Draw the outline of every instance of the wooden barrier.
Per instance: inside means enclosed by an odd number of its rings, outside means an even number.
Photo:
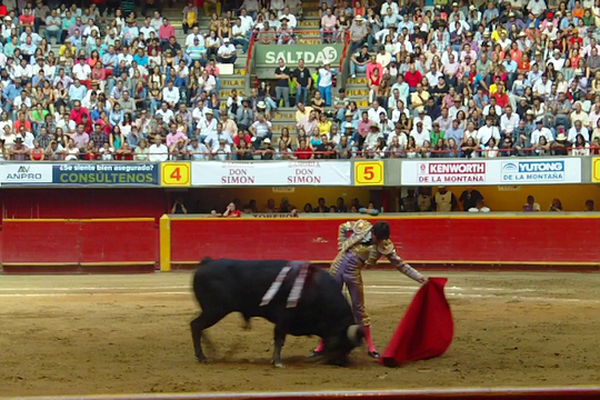
[[[596,269],[600,264],[600,254],[595,249],[595,237],[600,228],[600,217],[592,214],[570,215],[468,215],[464,212],[451,215],[388,216],[370,219],[374,221],[385,220],[391,225],[391,236],[400,255],[407,261],[416,265],[446,267],[456,265],[495,266],[519,266],[528,265],[543,268],[554,266],[575,270],[590,268]],[[186,217],[171,216],[164,226],[169,226],[168,234],[161,235],[163,248],[169,248],[170,257],[161,258],[161,268],[167,271],[170,267],[193,266],[206,256],[248,259],[286,259],[307,260],[319,264],[328,264],[337,254],[337,234],[339,225],[349,219],[340,217],[302,218],[251,218],[233,219]]]
[[[3,225],[1,262],[4,273],[50,273],[101,272],[105,273],[126,272],[153,272],[158,262],[158,228],[153,218],[116,218],[112,219],[3,219]]]

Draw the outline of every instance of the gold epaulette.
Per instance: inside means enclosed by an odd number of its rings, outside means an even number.
[[[368,221],[364,220],[357,220],[353,225],[352,229],[354,234],[358,236],[362,236],[368,233],[372,228],[372,226]]]
[[[383,255],[387,255],[393,252],[395,248],[394,244],[390,239],[386,239],[379,243],[378,248],[378,252],[382,254]]]

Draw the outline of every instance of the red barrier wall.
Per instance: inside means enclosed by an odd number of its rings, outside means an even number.
[[[23,218],[69,218],[73,219],[92,218],[116,218],[151,217],[158,218],[167,211],[167,193],[162,189],[93,189],[89,188],[75,189],[4,189],[0,191],[0,203],[2,210],[0,219]]]
[[[488,264],[591,265],[600,263],[600,254],[596,250],[595,239],[600,229],[600,218],[591,216],[463,216],[438,217],[434,216],[394,217],[380,218],[390,223],[392,236],[400,255],[409,262],[427,264]],[[252,259],[296,259],[329,262],[336,256],[338,226],[346,220],[341,218],[287,219],[171,219],[171,259],[173,264],[183,264],[196,262],[206,256]]]
[[[128,219],[108,219],[58,220],[32,220],[4,219],[3,224],[3,250],[0,254],[4,272],[149,272],[154,271],[158,258],[158,227],[153,218],[130,218]]]

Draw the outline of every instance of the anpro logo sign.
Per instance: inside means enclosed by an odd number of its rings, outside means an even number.
[[[52,183],[52,165],[48,164],[14,164],[3,164],[0,168],[1,173],[0,176],[0,180],[2,184],[19,184]]]

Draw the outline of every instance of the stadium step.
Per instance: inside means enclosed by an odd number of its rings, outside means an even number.
[[[367,80],[365,76],[365,78],[358,77],[356,78],[348,78],[347,80],[347,84],[350,85],[365,85],[367,84]]]
[[[219,91],[218,95],[219,99],[226,99],[230,96],[231,92],[230,88],[226,90],[223,90]],[[245,92],[242,88],[238,88],[238,95],[243,97],[245,96]]]
[[[346,95],[349,96],[367,96],[369,92],[369,90],[367,89],[346,89]]]
[[[317,20],[305,20],[299,22],[299,27],[319,27],[319,21]]]
[[[242,87],[244,86],[244,81],[242,80],[226,79],[222,79],[221,82],[221,87],[241,88]]]
[[[295,112],[278,112],[280,111],[273,113],[273,117],[274,119],[285,120],[283,119],[295,120]]]

